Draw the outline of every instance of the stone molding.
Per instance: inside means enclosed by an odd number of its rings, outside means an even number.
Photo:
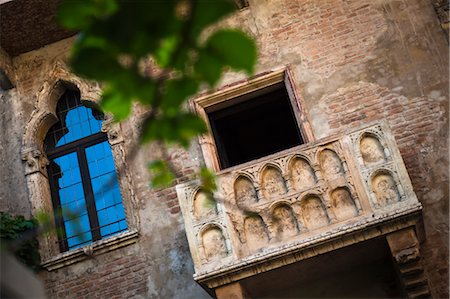
[[[420,244],[415,232],[411,227],[406,229],[389,234],[386,238],[388,242],[391,252],[394,261],[400,278],[403,289],[408,298],[431,298],[431,293],[427,278],[423,267],[420,249]]]
[[[303,101],[293,82],[293,73],[287,65],[283,67],[274,69],[257,75],[251,78],[223,88],[214,92],[198,96],[190,101],[190,106],[191,110],[198,114],[205,122],[208,128],[208,133],[199,136],[198,139],[206,166],[215,171],[220,171],[218,155],[216,147],[206,110],[213,106],[227,104],[235,99],[254,93],[266,88],[282,83],[286,88],[299,129],[305,142],[311,142],[315,140],[313,132],[305,111],[302,107],[304,106]]]
[[[49,271],[52,271],[75,263],[92,257],[93,256],[97,255],[123,247],[137,242],[138,238],[138,233],[136,230],[124,232],[105,239],[99,240],[92,243],[76,249],[61,253],[48,259],[43,261],[41,265]]]
[[[421,205],[418,201],[394,139],[386,123],[374,123],[339,135],[326,138],[236,166],[218,172],[218,189],[215,195],[215,207],[206,207],[196,181],[176,186],[190,247],[194,263],[196,280],[212,288],[291,263],[322,252],[326,252],[407,227],[416,227],[417,231],[421,231]],[[211,251],[222,252],[215,257],[204,253]],[[212,228],[214,233],[208,232],[208,228]],[[205,236],[206,231],[213,237]],[[227,248],[221,251],[217,248]]]
[[[43,148],[44,140],[48,131],[58,120],[56,113],[57,102],[66,89],[76,89],[80,91],[81,101],[87,105],[93,107],[98,106],[101,94],[100,84],[79,78],[70,72],[64,62],[56,61],[40,91],[36,94],[35,108],[32,112],[24,133],[22,144],[21,155],[23,161],[32,210],[32,214],[35,215],[40,212],[45,212],[53,219],[53,208],[46,168],[48,161]],[[110,114],[103,123],[101,130],[107,134],[113,155],[116,168],[122,170],[118,174],[118,179],[122,196],[129,231],[119,235],[123,238],[110,237],[62,254],[59,252],[58,241],[55,234],[47,234],[39,236],[40,252],[43,261],[43,265],[49,269],[54,269],[71,264],[76,261],[81,260],[79,251],[86,247],[88,252],[93,248],[96,253],[104,252],[103,247],[111,250],[134,242],[130,236],[136,237],[139,225],[139,218],[137,214],[137,202],[130,173],[126,164],[126,149],[124,145],[124,138],[120,124],[113,123]]]

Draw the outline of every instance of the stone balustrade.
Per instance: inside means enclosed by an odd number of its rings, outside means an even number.
[[[184,218],[186,231],[195,268],[195,278],[201,282],[205,282],[212,287],[284,265],[320,253],[317,246],[322,246],[323,252],[339,247],[336,242],[330,247],[323,250],[323,243],[365,231],[364,239],[369,238],[366,230],[421,211],[421,206],[417,199],[393,136],[385,123],[377,123],[372,125],[290,149],[253,161],[223,170],[218,173],[218,190],[213,201],[200,191],[197,181],[178,185],[177,192]],[[384,233],[380,227],[377,232],[371,232],[373,237]],[[343,247],[350,242],[340,242]],[[354,237],[353,243],[358,242],[358,238]],[[311,253],[305,254],[307,248]]]

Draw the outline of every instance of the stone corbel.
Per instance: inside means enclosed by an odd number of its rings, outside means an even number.
[[[34,173],[39,172],[45,176],[47,177],[47,173],[46,168],[49,163],[49,161],[46,156],[43,152],[37,149],[33,148],[28,148],[22,151],[22,161],[24,161],[25,165],[25,175],[29,175]]]
[[[108,138],[108,142],[109,142],[111,146],[124,142],[123,135],[122,137],[121,131],[120,124],[116,123],[113,122],[112,118],[103,121],[101,131],[107,134]]]
[[[422,263],[419,241],[413,228],[409,228],[389,234],[386,238],[388,242],[392,256],[395,262],[398,274],[407,298],[430,298],[431,294],[426,275]]]

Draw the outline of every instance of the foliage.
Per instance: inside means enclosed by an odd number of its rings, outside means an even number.
[[[149,109],[142,126],[140,137],[141,142],[157,141],[165,145],[177,144],[187,148],[193,137],[206,131],[206,127],[201,118],[185,109],[185,103],[188,98],[196,94],[203,85],[213,87],[219,80],[224,70],[231,69],[252,74],[256,59],[256,47],[254,41],[241,31],[233,29],[219,29],[208,35],[205,30],[222,18],[235,11],[236,7],[231,0],[176,0],[154,1],[98,0],[81,1],[66,0],[61,6],[58,15],[59,22],[64,26],[81,32],[74,45],[70,61],[73,71],[84,77],[101,82],[103,87],[101,106],[105,111],[112,113],[117,121],[124,120],[130,115],[134,101],[144,105]],[[174,175],[166,161],[153,161],[148,168],[154,173],[152,185],[163,186],[172,182]],[[202,177],[208,177],[207,173],[203,171]]]
[[[12,241],[20,238],[24,233],[37,228],[38,224],[37,220],[33,219],[28,220],[21,216],[13,216],[5,212],[0,212],[0,238],[3,247]],[[38,242],[36,238],[33,238],[19,243],[18,247],[13,249],[17,258],[32,269],[36,271],[39,270],[40,264],[40,257],[38,249]]]

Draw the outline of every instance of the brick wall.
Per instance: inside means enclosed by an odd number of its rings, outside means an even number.
[[[101,257],[96,257],[94,261],[85,262],[83,271],[76,275],[64,269],[56,270],[52,273],[44,273],[42,277],[47,281],[46,285],[47,293],[50,298],[121,298],[146,297],[148,289],[146,280],[148,273],[147,261],[145,256],[129,254],[122,256],[114,255],[114,257],[106,259]]]
[[[448,298],[448,45],[429,0],[386,0],[382,1],[364,0],[249,0],[250,6],[222,23],[222,25],[242,28],[255,38],[259,46],[260,56],[256,72],[262,72],[288,65],[292,71],[294,82],[316,137],[323,137],[350,127],[385,118],[393,130],[416,192],[424,207],[424,218],[427,240],[422,246],[425,265],[435,297]],[[208,297],[192,279],[192,267],[175,189],[152,190],[149,186],[148,161],[157,156],[152,148],[143,148],[129,166],[137,202],[135,207],[140,224],[140,235],[137,243],[51,272],[42,272],[50,298],[100,298],[117,296],[121,298],[203,298]],[[69,39],[14,58],[11,77],[16,87],[12,100],[17,121],[13,130],[8,130],[3,140],[15,140],[23,136],[23,128],[36,104],[36,96],[57,60],[65,60],[73,39]],[[189,151],[176,149],[170,152],[171,158],[179,170],[179,182],[189,180],[203,160],[195,143]],[[228,73],[220,85],[231,84],[244,78],[242,74]],[[133,119],[130,124],[123,125],[127,137],[137,129]],[[12,151],[11,157],[20,162],[20,150]],[[22,170],[14,166],[15,176],[22,175]],[[17,141],[14,149],[21,144]],[[26,194],[25,186],[21,193]]]

